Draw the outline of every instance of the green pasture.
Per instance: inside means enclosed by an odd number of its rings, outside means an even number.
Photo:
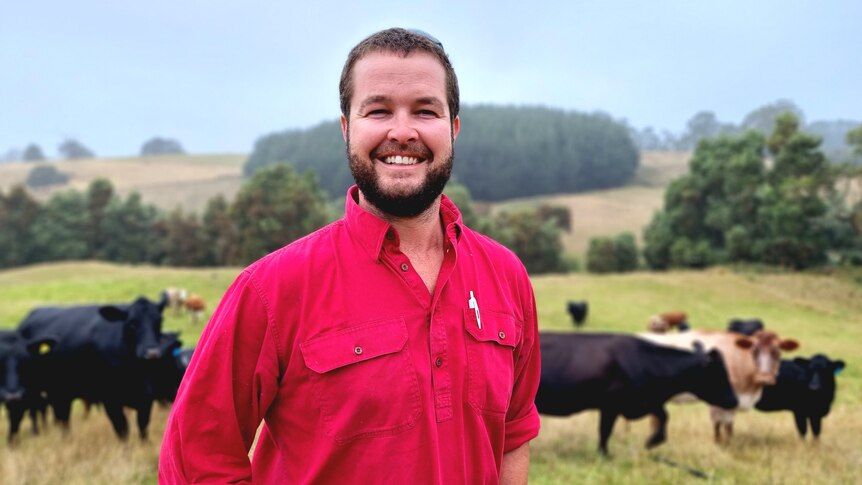
[[[647,318],[656,312],[686,310],[693,328],[722,328],[730,317],[759,317],[782,336],[799,340],[802,347],[792,355],[808,356],[820,352],[845,360],[847,367],[838,377],[838,395],[818,444],[798,440],[790,413],[739,413],[732,442],[725,446],[714,445],[707,408],[701,403],[670,405],[669,441],[651,452],[642,448],[649,432],[649,421],[618,422],[609,445],[612,457],[606,460],[597,454],[598,414],[592,411],[565,418],[542,418],[542,432],[532,444],[531,484],[611,484],[666,483],[757,484],[858,483],[862,458],[862,274],[808,274],[723,268],[699,272],[639,273],[601,276],[584,274],[544,276],[533,278],[541,328],[576,332],[564,307],[569,299],[588,300],[590,313],[582,331],[638,332],[645,329]],[[162,288],[179,285],[205,297],[208,316],[240,268],[189,269],[115,265],[96,262],[43,265],[0,271],[0,328],[14,328],[30,309],[40,305],[130,301],[140,294],[156,300]],[[0,446],[0,483],[156,483],[158,447],[168,410],[154,409],[150,443],[140,443],[135,439],[119,447],[105,418],[98,412],[86,419],[77,407],[72,419],[72,433],[64,439],[54,427],[36,438],[29,435],[29,419],[22,425],[22,435],[17,447]],[[195,344],[204,324],[193,325],[188,315],[165,314],[165,330],[179,330],[186,346]],[[6,436],[6,417],[0,420],[0,437]],[[694,476],[686,468],[702,473],[705,478]]]

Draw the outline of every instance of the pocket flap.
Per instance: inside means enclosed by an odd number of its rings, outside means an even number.
[[[479,341],[492,342],[514,348],[518,341],[519,337],[517,334],[518,327],[513,316],[506,314],[484,310],[480,310],[481,328],[479,326],[479,322],[473,309],[464,309],[464,319],[467,332]]]
[[[338,368],[402,350],[408,339],[406,324],[402,318],[365,324],[333,332],[316,337],[300,344],[300,348],[307,367],[318,373],[325,373]]]

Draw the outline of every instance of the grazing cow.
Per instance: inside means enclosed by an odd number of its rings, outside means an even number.
[[[569,301],[567,304],[567,308],[568,312],[572,318],[574,325],[579,328],[582,326],[588,314],[588,303],[585,301]]]
[[[758,331],[764,330],[765,328],[762,320],[756,318],[748,319],[743,319],[733,318],[728,323],[728,331],[734,332],[750,336],[754,335]]]
[[[648,320],[647,330],[654,333],[665,333],[676,327],[680,331],[686,331],[690,329],[690,327],[687,321],[687,314],[684,312],[667,312],[651,316]]]
[[[781,363],[775,385],[765,387],[762,396],[755,406],[758,410],[765,411],[789,410],[793,412],[798,433],[804,439],[807,432],[807,425],[810,421],[813,438],[818,439],[821,429],[821,420],[829,413],[836,391],[835,375],[843,369],[846,364],[841,360],[834,361],[822,354],[817,354],[809,359],[804,358],[784,359]]]
[[[37,410],[40,406],[40,397],[36,391],[33,380],[34,364],[38,366],[38,360],[45,354],[49,353],[56,344],[56,339],[49,336],[27,340],[15,331],[5,331],[0,331],[0,380],[0,401],[4,402],[8,410],[9,426],[7,441],[11,444],[15,439],[20,428],[20,424],[26,411],[30,411],[34,434],[38,434],[38,422],[36,414]]]
[[[689,392],[714,405],[731,409],[737,405],[721,355],[716,350],[705,353],[702,349],[692,352],[654,344],[632,336],[620,334],[548,333],[540,333],[541,367],[541,379],[535,401],[539,412],[546,415],[565,416],[587,409],[600,409],[600,427],[599,450],[604,454],[608,453],[607,443],[618,415],[634,420],[650,413],[659,417],[658,428],[646,443],[646,447],[653,447],[665,441],[668,416],[663,406],[669,398],[679,393]]]
[[[152,362],[152,367],[148,374],[152,380],[153,398],[164,404],[170,403],[174,401],[181,381],[189,364],[193,349],[183,348],[177,332],[163,333],[160,342],[164,353],[161,358]]]
[[[799,345],[797,341],[790,339],[780,339],[774,332],[762,331],[749,337],[734,332],[695,330],[688,332],[669,334],[642,333],[640,337],[659,344],[685,349],[691,349],[698,343],[709,349],[717,349],[723,356],[734,391],[739,401],[738,410],[750,410],[761,397],[764,385],[774,385],[780,362],[780,351],[794,351]],[[728,442],[733,432],[734,410],[722,409],[714,406],[709,410],[714,430],[714,438],[717,443]],[[723,429],[725,438],[721,439]]]
[[[137,412],[137,423],[141,438],[146,439],[153,397],[147,363],[162,356],[160,341],[163,311],[166,301],[155,303],[141,296],[131,304],[97,306],[47,307],[34,309],[19,326],[19,332],[26,338],[36,338],[47,335],[56,337],[57,343],[53,350],[41,359],[38,371],[39,391],[45,393],[57,419],[67,431],[72,400],[78,397],[92,403],[102,403],[116,433],[122,440],[128,437],[128,424],[123,411],[123,405],[134,407]]]
[[[168,308],[170,309],[173,316],[179,316],[181,311],[184,307],[185,302],[188,296],[188,291],[183,288],[167,287],[162,293],[162,300],[166,299]]]
[[[184,303],[185,308],[190,312],[192,323],[198,323],[203,317],[205,307],[205,303],[202,297],[196,294],[190,294],[186,299]]]

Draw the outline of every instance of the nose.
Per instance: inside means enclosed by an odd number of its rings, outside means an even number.
[[[14,401],[23,398],[23,390],[12,390],[4,389],[0,395],[2,395],[4,401]]]
[[[389,140],[402,144],[417,140],[418,138],[418,132],[413,124],[410,116],[406,113],[398,113],[392,117],[392,125],[389,130],[388,135]]]
[[[157,359],[161,357],[162,355],[162,351],[159,347],[155,347],[153,348],[149,348],[145,350],[144,354],[144,358],[147,359]]]

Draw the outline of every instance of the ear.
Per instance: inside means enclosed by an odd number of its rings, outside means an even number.
[[[809,359],[801,357],[797,357],[793,359],[792,360],[793,363],[803,367],[807,367],[809,364]]]
[[[52,351],[59,341],[54,336],[47,336],[45,337],[40,337],[32,340],[27,343],[27,351],[32,355],[43,355]]]
[[[452,123],[452,136],[453,142],[454,142],[458,135],[460,131],[460,116],[456,116]]]
[[[790,339],[783,339],[779,344],[779,348],[784,351],[791,351],[796,350],[799,346],[798,340]]]
[[[129,313],[115,306],[102,306],[98,311],[101,316],[106,320],[115,322],[120,321],[125,321]]]
[[[167,291],[163,291],[161,294],[161,298],[159,304],[159,310],[162,311],[168,305],[169,301],[169,297]]]
[[[834,374],[838,374],[844,369],[845,365],[844,361],[843,360],[839,360],[834,362],[833,361],[833,366]]]
[[[343,138],[345,142],[346,143],[347,143],[348,135],[348,128],[349,130],[348,122],[347,118],[343,115],[341,115],[340,120],[342,131]]]
[[[740,336],[735,341],[735,345],[740,348],[747,350],[752,348],[754,346],[754,342],[748,337]]]

